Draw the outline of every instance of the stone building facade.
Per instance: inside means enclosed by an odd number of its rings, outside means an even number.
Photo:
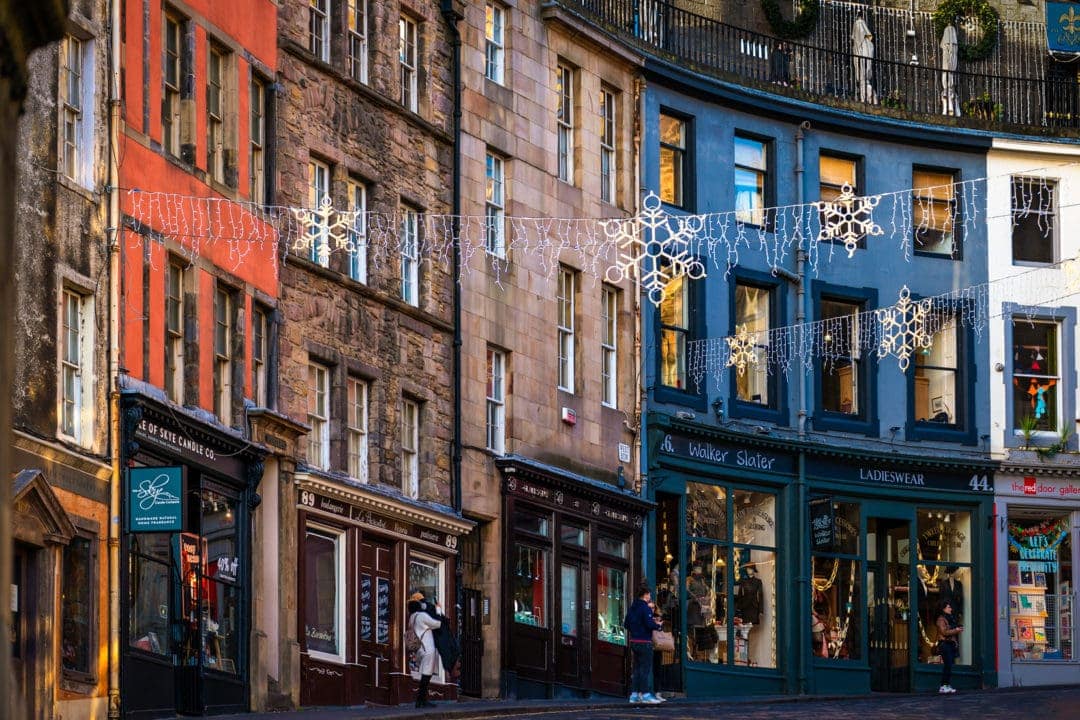
[[[451,53],[446,24],[435,2],[341,3],[321,7],[291,2],[281,8],[278,34],[282,91],[277,113],[277,204],[313,208],[328,202],[339,214],[300,229],[289,240],[282,276],[279,410],[307,428],[297,447],[294,490],[280,497],[280,528],[300,528],[282,555],[292,561],[282,569],[281,586],[295,590],[296,630],[289,636],[282,625],[282,642],[297,643],[300,704],[395,703],[413,698],[409,662],[402,645],[408,597],[417,590],[437,599],[452,615],[457,537],[469,527],[451,508],[450,444],[453,412],[452,279],[449,266],[432,257],[431,247],[447,242],[438,227],[422,218],[450,213],[453,166]],[[457,689],[441,670],[432,687],[433,697],[454,697]]]
[[[605,623],[619,611],[602,599],[605,576],[620,578],[628,589],[641,579],[634,559],[640,555],[640,532],[632,520],[625,525],[600,516],[599,508],[618,507],[639,521],[644,512],[629,496],[637,484],[636,447],[639,405],[637,295],[631,282],[605,283],[606,259],[558,248],[559,235],[521,218],[620,218],[637,210],[636,145],[639,58],[612,45],[561,7],[531,2],[508,5],[489,1],[468,6],[463,27],[462,213],[483,230],[469,241],[475,251],[462,278],[463,307],[462,470],[464,513],[481,524],[463,552],[466,624],[462,690],[481,695],[534,696],[622,691],[622,650],[605,631]],[[609,541],[628,551],[607,569],[602,554]],[[577,533],[574,543],[560,543],[560,532]],[[524,573],[525,557],[532,559],[537,571]],[[537,491],[526,499],[517,492],[526,486]]]
[[[109,249],[113,241],[106,219],[108,91],[108,4],[94,0],[73,1],[63,39],[34,52],[28,66],[28,91],[18,131],[18,186],[14,189],[17,218],[13,267],[17,283],[13,308],[18,308],[14,341],[13,448],[14,553],[12,615],[16,716],[28,718],[105,718],[108,710],[108,506],[109,496],[108,333],[109,311],[106,292]]]

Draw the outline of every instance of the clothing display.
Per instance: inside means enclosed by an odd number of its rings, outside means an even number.
[[[735,610],[735,615],[744,622],[759,625],[764,607],[764,593],[762,581],[755,575],[753,571],[748,569],[746,575],[740,579],[736,587]]]
[[[939,607],[946,602],[952,604],[957,621],[962,623],[964,604],[964,591],[962,583],[956,578],[954,574],[950,573],[939,584]]]

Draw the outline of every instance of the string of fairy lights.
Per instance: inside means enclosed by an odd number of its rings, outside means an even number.
[[[754,265],[789,274],[795,252],[803,252],[808,274],[816,275],[821,262],[843,262],[868,240],[895,243],[907,260],[926,242],[940,243],[991,219],[983,209],[993,179],[1011,178],[1010,218],[1013,223],[1033,219],[1036,232],[1052,233],[1055,209],[1059,208],[1053,173],[1076,162],[860,197],[846,184],[833,199],[776,207],[755,207],[737,195],[735,210],[694,214],[669,210],[654,193],[646,194],[636,215],[615,218],[498,217],[421,213],[406,209],[384,214],[354,207],[338,208],[327,195],[313,209],[132,189],[125,191],[127,226],[141,234],[174,238],[195,256],[209,243],[228,246],[227,258],[238,267],[256,253],[272,251],[283,262],[296,255],[326,266],[332,253],[359,254],[372,269],[397,267],[403,252],[428,263],[450,266],[455,248],[460,252],[462,275],[485,269],[501,284],[513,257],[529,256],[542,273],[552,275],[562,262],[572,262],[581,273],[613,283],[635,279],[650,302],[660,307],[673,280],[704,278],[713,270],[726,274],[752,256]],[[916,298],[907,286],[899,287],[895,303],[846,315],[769,328],[740,324],[731,335],[687,342],[687,373],[699,388],[708,375],[720,385],[727,372],[791,373],[821,360],[828,367],[868,353],[893,357],[904,371],[915,354],[928,351],[937,332],[955,323],[982,333],[991,315],[991,299],[1007,298],[1021,307],[1036,308],[1080,292],[1080,259],[1068,258],[1024,272],[929,297]],[[959,252],[956,242],[944,252]]]

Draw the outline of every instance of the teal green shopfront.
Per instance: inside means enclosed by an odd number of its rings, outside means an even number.
[[[864,451],[734,432],[655,415],[650,422],[648,496],[657,506],[644,559],[656,586],[655,598],[665,624],[676,636],[676,652],[657,653],[654,674],[658,688],[694,697],[763,694],[905,692],[938,689],[942,667],[937,648],[936,616],[945,599],[956,604],[964,629],[951,685],[960,689],[995,686],[992,465],[982,462]]]

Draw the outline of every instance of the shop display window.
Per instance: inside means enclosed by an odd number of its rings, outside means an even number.
[[[1010,509],[1008,527],[1008,603],[1009,633],[1013,659],[1028,661],[1067,661],[1075,659],[1074,591],[1071,568],[1071,525],[1068,513],[1030,509]]]
[[[170,599],[170,535],[162,533],[134,534],[129,536],[129,610],[128,629],[130,646],[141,651],[168,658],[172,651],[170,628],[172,615]]]
[[[597,546],[597,552],[607,555],[624,559],[628,558],[629,547],[626,541],[608,537],[599,536]]]
[[[514,622],[535,627],[548,627],[548,607],[550,564],[550,554],[548,550],[537,548],[518,543],[515,548],[515,561],[512,591]],[[543,520],[544,527],[547,528],[547,521]]]
[[[75,536],[63,551],[62,598],[62,634],[61,639],[62,667],[65,672],[90,676],[94,669],[94,659],[91,652],[93,637],[92,591],[96,586],[92,583],[94,554],[93,541],[89,537]]]
[[[240,595],[239,588],[228,583],[208,581],[205,591],[205,607],[202,618],[203,628],[202,643],[203,663],[206,668],[232,674],[237,674],[240,638],[239,633],[239,615]]]
[[[550,537],[550,518],[533,513],[520,510],[515,510],[513,514],[512,527],[516,530],[525,532],[542,537]]]
[[[626,645],[627,641],[625,629],[623,623],[628,607],[625,570],[608,567],[602,565],[597,568],[597,606],[598,638],[603,641],[619,645]]]
[[[443,583],[443,561],[421,556],[412,556],[409,561],[408,576],[408,586],[410,594],[416,591],[422,592],[429,602],[444,604]]]
[[[689,482],[687,490],[687,525],[689,534],[697,539],[687,544],[687,565],[689,572],[685,580],[687,650],[689,658],[698,662],[776,668],[777,629],[776,614],[776,498],[774,494]],[[669,571],[668,583],[678,582],[677,575]]]
[[[563,544],[583,548],[587,547],[588,535],[588,530],[581,527],[569,524],[563,524],[561,530],[561,539]]]
[[[973,627],[972,608],[973,569],[971,563],[971,514],[966,511],[920,508],[917,512],[917,614],[919,626],[919,662],[939,663],[937,619],[944,601],[952,602],[957,623],[966,627]],[[971,664],[972,639],[970,632],[962,632],[958,638],[959,650],[958,664]]]
[[[304,541],[305,583],[304,628],[307,651],[338,657],[343,656],[342,638],[343,620],[340,586],[343,581],[340,535],[330,532],[317,531],[308,529]]]
[[[831,549],[822,549],[814,553],[812,559],[812,601],[809,621],[812,653],[815,657],[837,660],[860,660],[862,647],[861,635],[863,606],[862,582],[860,505],[852,502],[833,502],[834,535]]]

